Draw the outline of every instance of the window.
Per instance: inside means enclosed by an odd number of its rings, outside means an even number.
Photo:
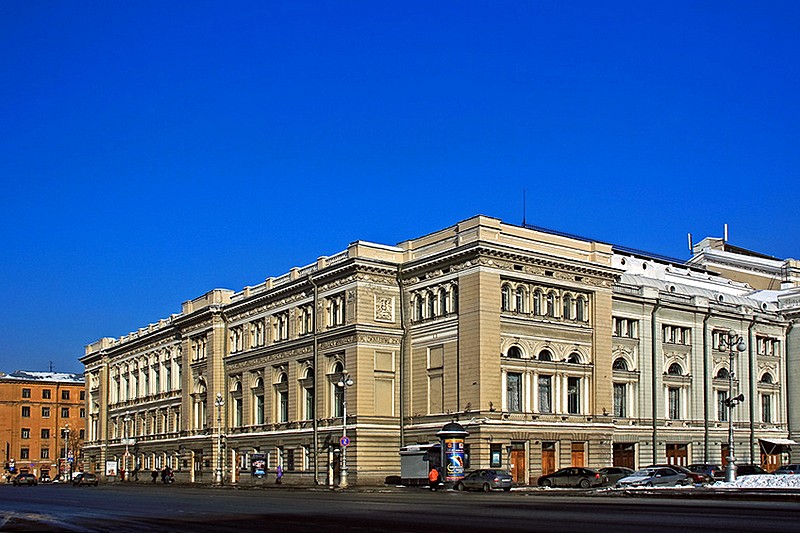
[[[673,420],[677,420],[681,418],[680,392],[680,388],[670,387],[668,390],[668,418]]]
[[[670,325],[664,325],[662,328],[663,342],[667,343],[683,345],[689,345],[691,342],[690,328]]]
[[[567,382],[567,406],[569,414],[576,414],[580,413],[580,392],[581,378],[575,377],[568,377]]]
[[[277,406],[278,411],[277,414],[278,422],[288,422],[289,418],[289,407],[288,384],[288,378],[285,372],[282,372],[279,376],[277,386],[276,384]]]
[[[521,348],[518,346],[513,346],[508,349],[507,354],[508,358],[521,359],[523,354]]]
[[[568,294],[563,297],[563,304],[562,317],[566,319],[571,319],[573,314],[572,311],[572,296]]]
[[[258,378],[255,385],[253,394],[255,399],[254,424],[260,425],[265,423],[264,401],[263,382],[262,378]]]
[[[85,390],[81,390],[79,396],[81,401],[84,401],[85,399]]]
[[[772,356],[780,354],[779,341],[776,339],[764,336],[756,336],[756,349],[758,355],[765,355]]]
[[[717,373],[715,377],[715,379],[720,380],[728,380],[730,376],[727,368],[721,368]]]
[[[716,396],[717,396],[717,400],[718,420],[721,422],[727,422],[729,409],[726,401],[728,397],[727,391],[717,391]]]
[[[334,368],[333,374],[331,376],[331,384],[333,392],[333,417],[342,417],[344,413],[344,405],[345,393],[344,388],[336,385],[339,379],[342,375],[344,371],[344,367],[341,363],[337,363]]]
[[[544,413],[552,413],[552,376],[546,376],[540,375],[538,378],[538,392],[539,412]]]
[[[42,429],[41,430],[41,439],[49,439],[50,437],[50,429],[46,428]]]
[[[21,448],[20,451],[20,458],[23,459],[30,459],[29,448]]]
[[[30,406],[22,406],[21,415],[22,417],[26,418],[30,417]]]
[[[623,383],[613,383],[613,412],[614,416],[623,418],[626,417],[627,389],[627,385]]]
[[[507,400],[507,410],[510,412],[522,412],[522,374],[518,373],[507,373],[507,380],[506,392]]]
[[[539,352],[538,360],[543,361],[552,361],[553,359],[552,354],[549,350],[545,349],[544,349]]]
[[[627,362],[624,358],[620,357],[619,357],[614,360],[614,361],[612,365],[612,370],[619,371],[629,371]]]
[[[50,457],[50,452],[49,448],[41,448],[40,453],[41,459],[49,459]]]
[[[285,451],[285,470],[292,471],[290,470],[295,470],[295,450],[291,448]]]
[[[638,321],[634,319],[623,318],[619,317],[613,317],[613,335],[617,337],[628,338],[638,338]]]
[[[345,308],[345,296],[343,293],[329,298],[327,307],[328,313],[328,326],[331,327],[343,325],[345,324],[346,315]],[[421,298],[418,303],[420,313],[418,317],[420,320],[422,317],[422,303]]]
[[[543,295],[541,290],[538,289],[534,291],[533,304],[533,313],[538,316],[542,315],[543,303]]]
[[[30,437],[30,428],[21,428],[21,438],[24,439],[29,439]]]
[[[80,418],[86,418],[86,412],[85,408],[80,408]]]
[[[31,389],[29,388],[23,388],[22,391],[22,398],[30,398],[31,396]]]
[[[761,394],[761,416],[762,422],[767,423],[772,423],[771,408],[771,396],[767,394]]]
[[[683,375],[683,370],[680,364],[676,363],[672,363],[669,367],[667,373],[670,375],[675,375],[679,376]]]
[[[69,418],[70,416],[70,409],[65,407],[61,409],[61,417],[64,418]]]
[[[306,420],[313,420],[315,415],[315,400],[314,377],[314,370],[311,368],[307,368],[305,374],[303,387],[304,395],[304,405],[303,418]]]
[[[70,391],[68,390],[62,390],[61,393],[61,399],[64,400],[69,400],[70,398]]]
[[[527,311],[525,303],[525,291],[523,287],[518,287],[515,293],[515,310],[520,313],[523,313]]]
[[[45,399],[50,399],[51,397],[51,390],[49,389],[43,389],[42,392],[42,398]]]
[[[546,316],[553,318],[556,316],[556,298],[554,292],[550,291],[547,295],[546,300]]]
[[[575,320],[579,322],[587,322],[586,311],[586,304],[587,300],[583,296],[579,296],[576,300],[576,307]]]

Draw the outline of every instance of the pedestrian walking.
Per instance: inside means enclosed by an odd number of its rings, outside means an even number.
[[[433,465],[430,470],[428,475],[430,490],[436,491],[440,483],[440,475],[438,469]]]
[[[155,469],[153,469],[151,473],[152,482],[153,484],[157,483],[158,473],[159,472]]]
[[[276,484],[282,484],[283,470],[281,465],[278,465],[276,469]]]

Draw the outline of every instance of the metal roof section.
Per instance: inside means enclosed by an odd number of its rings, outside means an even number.
[[[76,373],[63,373],[44,371],[28,371],[18,370],[8,374],[0,374],[0,379],[7,380],[45,382],[57,382],[79,384],[84,384],[84,375]]]

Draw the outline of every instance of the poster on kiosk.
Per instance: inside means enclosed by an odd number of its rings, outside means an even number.
[[[445,425],[437,434],[442,443],[442,463],[445,469],[444,476],[446,482],[456,482],[462,479],[465,475],[466,454],[465,451],[465,437],[469,434],[461,425],[456,422],[452,422]]]

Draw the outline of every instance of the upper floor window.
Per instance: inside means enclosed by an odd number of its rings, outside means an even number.
[[[780,355],[779,342],[778,340],[773,338],[759,335],[760,336],[756,336],[756,347],[758,355],[766,355],[771,356]]]
[[[235,353],[239,352],[243,350],[243,326],[237,326],[230,329],[230,352]]]
[[[31,389],[29,388],[23,388],[22,391],[22,398],[30,398],[31,396]]]
[[[580,392],[581,384],[581,378],[575,377],[567,377],[567,410],[569,414],[577,414],[581,412],[581,396]]]
[[[677,376],[683,375],[683,369],[680,364],[676,363],[672,363],[668,368],[667,374],[672,375],[679,375]]]
[[[621,371],[627,371],[629,370],[627,362],[623,357],[618,357],[613,361],[612,366],[612,370]]]
[[[681,419],[681,407],[680,388],[670,387],[668,390],[668,418],[674,420]]]
[[[510,358],[520,359],[523,355],[521,348],[518,346],[511,346],[508,350],[506,355]]]
[[[51,397],[51,390],[49,389],[43,389],[42,392],[42,398],[45,399],[50,399]]]
[[[69,400],[70,398],[70,391],[68,390],[62,390],[61,393],[61,399],[64,400]]]
[[[522,374],[509,372],[507,375],[507,385],[506,389],[507,399],[507,410],[510,412],[522,412]]]
[[[21,438],[24,439],[29,439],[30,437],[30,428],[21,428]]]
[[[41,416],[44,418],[49,418],[50,416],[50,408],[48,407],[42,407],[41,410]]]
[[[690,328],[671,325],[663,325],[662,328],[663,338],[663,342],[667,343],[685,345],[689,345],[691,342]]]
[[[345,294],[341,293],[328,298],[327,308],[328,318],[328,326],[332,327],[344,325],[346,320],[346,307]]]
[[[727,368],[720,368],[716,375],[715,375],[714,379],[721,380],[728,380],[729,378],[729,372]]]
[[[638,338],[638,320],[619,317],[613,317],[613,335],[617,337],[630,338]]]
[[[61,418],[69,418],[70,416],[70,409],[65,407],[61,409]]]
[[[552,353],[549,349],[544,349],[539,352],[538,359],[541,361],[552,361],[553,359]]]

